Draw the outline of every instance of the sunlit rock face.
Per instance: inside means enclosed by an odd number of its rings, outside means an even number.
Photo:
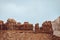
[[[7,22],[12,23],[16,23],[15,19],[11,18],[10,17],[7,21]]]
[[[38,33],[40,32],[39,23],[36,23],[35,26],[35,32]]]
[[[7,29],[9,30],[13,30],[15,27],[16,23],[15,19],[9,18],[6,23]]]
[[[52,26],[54,33],[54,35],[59,36],[60,36],[60,18],[59,16],[56,20],[52,21]]]
[[[31,24],[28,22],[24,22],[23,26],[24,30],[33,30],[33,24]]]
[[[21,23],[19,22],[17,22],[14,29],[16,30],[20,30],[19,29],[21,25]]]
[[[28,31],[24,32],[18,31],[14,30],[16,31],[2,31],[1,35],[0,36],[1,36],[0,39],[1,40],[52,40],[52,35],[51,34],[41,33],[34,33],[30,31],[31,32]]]

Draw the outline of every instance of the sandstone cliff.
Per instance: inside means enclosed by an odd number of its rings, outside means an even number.
[[[13,19],[8,19],[6,23],[4,23],[4,21],[0,20],[0,40],[60,40],[60,37],[58,37],[57,35],[54,35],[54,32],[55,32],[55,28],[54,28],[55,23],[54,22],[52,23],[51,21],[45,21],[45,22],[43,22],[42,27],[39,28],[39,23],[36,23],[34,27],[33,24],[30,24],[29,22],[24,22],[22,25],[20,22],[16,22],[16,20]],[[33,29],[35,29],[34,31]],[[59,24],[59,23],[58,23]],[[54,25],[53,24],[54,24]],[[34,28],[35,27],[35,28]],[[57,28],[58,28],[58,27]]]

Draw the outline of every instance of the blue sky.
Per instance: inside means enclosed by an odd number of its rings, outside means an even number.
[[[9,18],[13,18],[18,21],[22,23],[25,21],[27,21],[34,24],[37,23],[43,24],[41,23],[47,20],[53,20],[57,18],[59,15],[60,17],[60,0],[0,0],[0,19],[4,21],[5,21]]]

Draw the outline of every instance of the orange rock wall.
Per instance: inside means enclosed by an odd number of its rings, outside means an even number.
[[[0,20],[0,40],[60,40],[60,37],[57,37],[53,35],[53,29],[52,29],[52,24],[51,24],[51,21],[46,21],[42,24],[42,27],[39,28],[39,23],[36,23],[35,26],[33,26],[34,25],[27,22],[24,22],[22,25],[20,22],[16,22],[14,19],[8,19],[7,22],[5,23],[2,20]],[[35,30],[33,30],[33,27]],[[34,27],[35,27],[35,28]]]
[[[13,19],[8,19],[6,23],[5,23],[2,21],[0,21],[0,30],[32,30],[32,32],[34,27],[33,24],[28,23],[30,22],[25,22],[22,24],[17,22]],[[45,21],[42,25],[42,26],[43,27],[39,28],[39,23],[36,23],[35,26],[35,31],[36,33],[40,33],[40,32],[53,34],[53,31],[51,21]]]

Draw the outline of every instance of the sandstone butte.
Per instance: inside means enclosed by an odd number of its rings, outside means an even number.
[[[10,18],[7,20],[8,21],[4,23],[4,21],[0,20],[0,40],[60,40],[60,18],[59,16],[56,20],[52,21],[47,21],[43,22],[42,26],[40,27],[39,28],[39,23],[36,23],[34,27],[33,24],[32,24],[28,22],[24,22],[22,25],[20,22],[16,22],[16,20]]]

